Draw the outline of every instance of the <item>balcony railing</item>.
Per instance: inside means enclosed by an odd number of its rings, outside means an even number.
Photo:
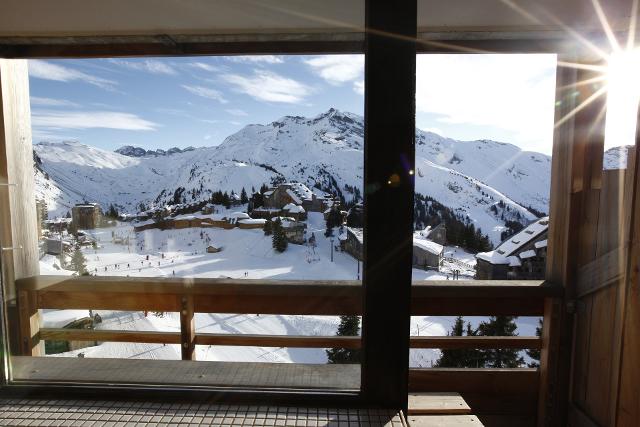
[[[198,333],[194,323],[194,313],[277,314],[302,315],[362,315],[362,283],[354,281],[287,281],[203,279],[38,276],[17,281],[20,330],[21,355],[43,356],[43,341],[52,340],[180,344],[183,360],[195,360],[195,345],[325,348],[360,348],[361,341],[359,336],[307,336]],[[544,316],[545,304],[562,297],[563,289],[542,281],[421,281],[412,283],[411,315],[486,316],[493,315]],[[411,368],[409,376],[409,391],[450,391],[462,393],[470,403],[482,408],[490,408],[496,394],[512,403],[507,406],[520,413],[535,414],[539,382],[539,370],[527,368],[505,369],[459,369]],[[87,309],[180,312],[180,332],[134,331],[56,328],[42,328],[39,309]],[[414,349],[542,349],[543,341],[536,336],[488,337],[411,336],[410,347]]]

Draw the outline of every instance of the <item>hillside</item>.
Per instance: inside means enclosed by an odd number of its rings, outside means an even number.
[[[46,200],[51,215],[64,215],[74,203],[85,200],[96,201],[105,206],[114,204],[122,211],[132,213],[138,210],[140,203],[149,206],[172,202],[177,189],[185,202],[207,199],[216,190],[239,192],[285,180],[305,182],[308,186],[341,195],[347,200],[357,200],[362,192],[363,178],[364,125],[362,116],[331,109],[314,117],[286,116],[266,125],[253,124],[226,138],[220,146],[179,150],[146,150],[129,147],[110,152],[76,142],[42,142],[34,145],[34,150],[41,161],[37,175],[37,196]],[[527,208],[547,212],[550,177],[550,158],[544,154],[522,151],[514,145],[487,140],[459,141],[416,129],[416,192],[433,198],[463,216],[467,216],[497,244],[506,219],[518,219],[525,223],[536,218]],[[506,208],[495,209],[498,203]]]

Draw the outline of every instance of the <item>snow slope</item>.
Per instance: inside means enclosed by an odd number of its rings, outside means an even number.
[[[286,116],[269,124],[253,124],[226,138],[220,146],[177,152],[169,156],[150,156],[134,157],[106,151],[76,142],[40,143],[33,147],[42,161],[41,170],[49,176],[37,176],[37,196],[46,199],[51,215],[64,215],[75,202],[96,201],[106,207],[113,203],[121,211],[131,213],[137,211],[140,203],[150,206],[174,202],[175,191],[184,189],[179,199],[186,202],[205,199],[213,192],[219,190],[240,193],[243,187],[247,191],[275,181],[299,181],[316,188],[342,194],[348,201],[362,194],[363,177],[364,119],[356,114],[330,109],[315,117]],[[437,134],[416,130],[416,190],[469,217],[497,244],[506,219],[516,219],[526,223],[534,218],[528,206],[547,213],[550,179],[550,158],[542,154],[522,151],[514,145],[484,140],[464,142],[442,137]],[[494,211],[491,207],[500,201],[510,208],[508,213]],[[120,150],[129,154],[133,150]]]

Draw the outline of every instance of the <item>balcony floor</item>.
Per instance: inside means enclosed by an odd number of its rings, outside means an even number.
[[[313,408],[207,404],[181,404],[103,400],[66,400],[0,399],[0,425],[59,426],[105,426],[116,427],[133,425],[156,426],[328,426],[376,426],[405,427],[404,420],[399,413],[385,410]]]
[[[360,365],[326,364],[322,365],[306,364],[232,362],[157,360],[131,359],[107,359],[17,356],[11,358],[13,381],[68,383],[102,383],[174,385],[206,387],[232,387],[254,389],[307,389],[337,391],[358,391],[360,386]]]

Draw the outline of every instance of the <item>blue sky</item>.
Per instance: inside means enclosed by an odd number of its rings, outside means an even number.
[[[268,123],[286,115],[314,116],[332,107],[363,115],[363,55],[305,56],[263,56],[61,60],[33,60],[29,62],[32,117],[35,142],[46,140],[74,140],[109,150],[125,145],[141,146],[147,149],[194,146],[219,145],[225,138],[250,123]],[[550,153],[552,135],[555,74],[555,55],[419,55],[417,62],[416,123],[420,128],[458,139],[493,139],[516,144],[525,149]]]

